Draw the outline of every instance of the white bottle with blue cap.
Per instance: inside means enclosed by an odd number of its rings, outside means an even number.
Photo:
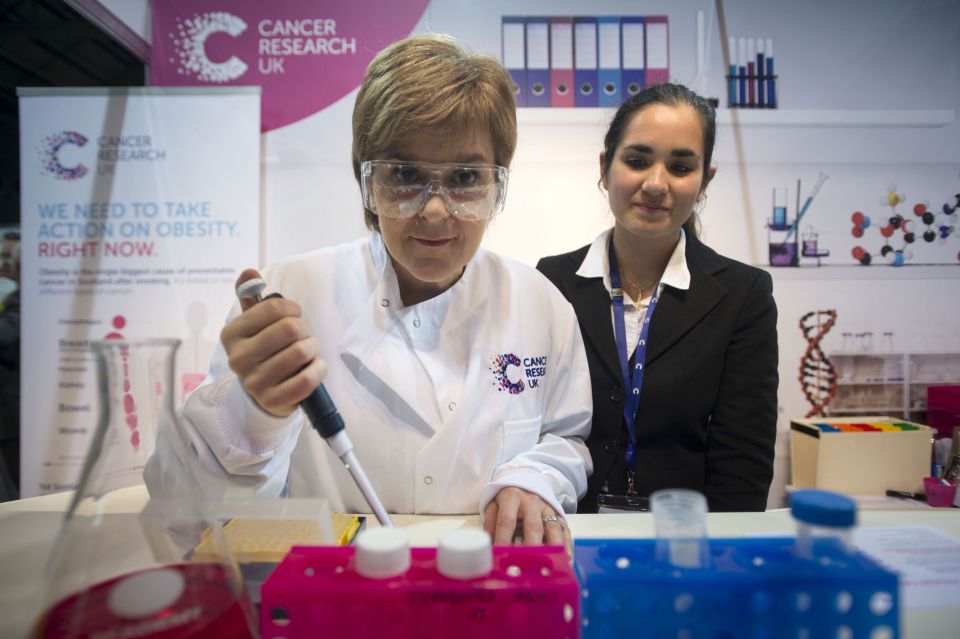
[[[841,494],[822,490],[808,489],[795,491],[790,496],[791,513],[797,524],[795,551],[799,557],[810,559],[832,554],[853,552],[852,533],[857,521],[856,503],[851,498]]]

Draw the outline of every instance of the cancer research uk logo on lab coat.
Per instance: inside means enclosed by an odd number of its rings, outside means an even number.
[[[85,156],[92,155],[93,151],[88,152],[85,148],[90,139],[78,131],[62,131],[43,137],[37,147],[40,163],[41,173],[59,180],[77,181],[90,173],[89,167],[78,159],[67,159],[77,151]],[[135,162],[146,163],[166,160],[166,150],[157,146],[153,137],[143,133],[124,134],[118,135],[104,135],[96,139],[96,170],[98,175],[111,175],[115,172],[117,164],[123,162]]]
[[[497,387],[498,392],[505,391],[512,395],[518,395],[528,388],[538,388],[540,379],[546,374],[547,356],[526,357],[522,358],[512,353],[506,353],[493,358],[489,368],[495,379],[493,386]]]

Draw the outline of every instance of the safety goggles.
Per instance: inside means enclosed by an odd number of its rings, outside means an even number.
[[[365,208],[380,216],[399,218],[410,218],[420,213],[430,198],[438,194],[444,203],[447,213],[463,220],[480,220],[492,218],[502,210],[506,193],[508,170],[502,166],[483,164],[439,164],[385,160],[361,162],[361,190]]]

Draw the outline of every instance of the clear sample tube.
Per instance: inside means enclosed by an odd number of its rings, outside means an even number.
[[[656,545],[656,555],[658,560],[679,568],[700,568],[708,566],[709,548],[706,523],[707,503],[704,495],[696,491],[684,489],[667,489],[654,492],[650,497],[651,509],[654,517],[657,540]]]
[[[796,522],[796,532],[795,553],[801,558],[812,559],[830,554],[847,553],[853,552],[852,532],[856,524],[856,503],[850,498],[841,494],[822,490],[808,489],[794,492],[790,496],[791,513]]]

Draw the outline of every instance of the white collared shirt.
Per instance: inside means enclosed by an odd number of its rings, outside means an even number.
[[[608,247],[613,229],[610,228],[600,234],[593,242],[576,274],[581,277],[588,278],[600,277],[612,300],[612,290],[609,266]],[[689,289],[691,277],[685,258],[685,248],[686,244],[685,231],[681,229],[679,239],[668,262],[658,287],[658,294],[667,286],[683,290]],[[642,324],[646,314],[651,297],[646,297],[637,303],[624,290],[624,320],[627,343],[631,357],[638,343]],[[615,322],[611,303],[611,323]]]

